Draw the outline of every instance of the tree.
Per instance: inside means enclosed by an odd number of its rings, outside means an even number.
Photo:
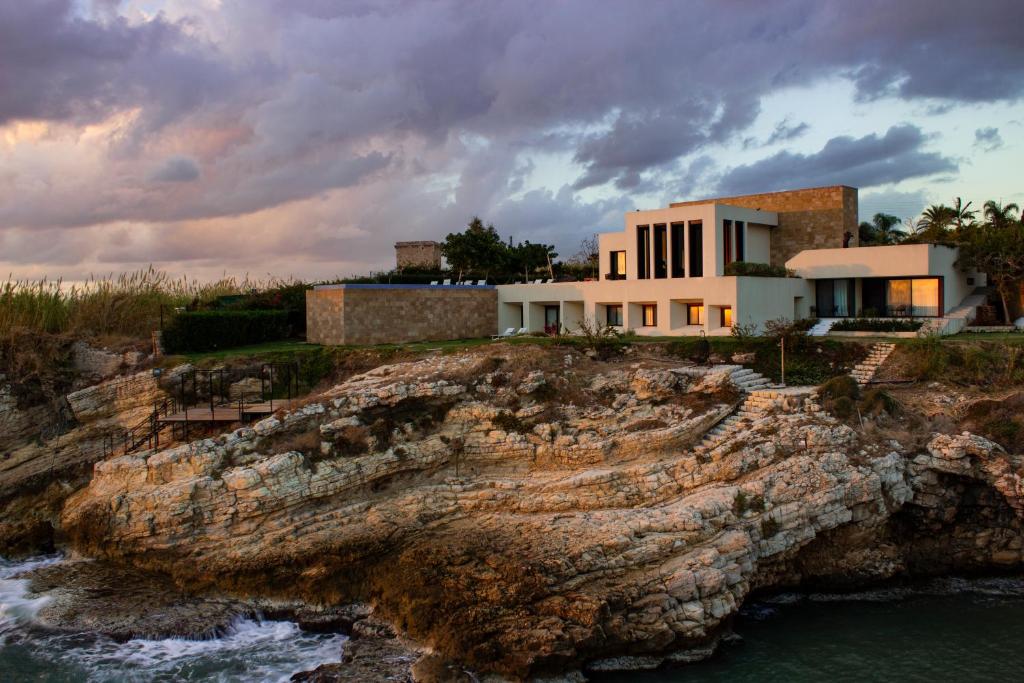
[[[873,217],[871,222],[861,222],[859,230],[859,236],[861,244],[876,245],[885,245],[898,243],[901,237],[900,232],[893,229],[902,222],[897,216],[877,212]]]
[[[973,225],[976,212],[969,209],[972,203],[971,201],[963,205],[961,197],[956,197],[954,205],[952,208],[957,236],[961,235],[966,227]]]
[[[451,270],[458,271],[458,278],[461,280],[464,273],[473,271],[488,272],[504,269],[507,265],[508,248],[501,240],[494,226],[490,225],[485,226],[479,217],[474,216],[463,233],[448,233],[442,247],[442,252],[446,259]]]
[[[968,231],[961,245],[959,261],[961,266],[984,272],[999,293],[1006,322],[1010,322],[1010,317],[1008,301],[1013,295],[1014,289],[1024,276],[1024,224],[1014,220],[1005,220],[1010,206],[1002,207],[993,202],[985,202],[987,223],[979,225]],[[997,211],[988,211],[990,203]]]
[[[526,241],[510,248],[508,261],[511,271],[518,273],[523,273],[526,280],[529,280],[531,272],[547,266],[558,256],[552,245],[536,244]]]
[[[983,214],[987,223],[996,226],[1005,226],[1017,220],[1015,214],[1020,209],[1016,203],[1011,203],[1004,205],[993,200],[987,200],[983,207]]]
[[[955,213],[954,209],[943,204],[934,204],[923,210],[919,223],[924,230],[943,232],[947,230],[954,224],[955,218]]]
[[[576,271],[577,276],[587,276],[597,278],[600,264],[598,235],[595,234],[581,240],[579,251],[565,263],[563,264],[563,268],[568,271]]]

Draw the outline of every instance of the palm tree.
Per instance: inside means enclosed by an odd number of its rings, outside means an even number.
[[[998,227],[1005,227],[1016,220],[1015,213],[1019,210],[1019,206],[1015,203],[1011,203],[1003,205],[993,200],[987,200],[983,207],[983,214],[987,222],[992,225]]]
[[[965,227],[968,227],[974,223],[976,211],[968,209],[972,203],[970,201],[963,205],[961,197],[956,197],[954,206],[952,208],[954,216],[954,221],[958,235],[962,233]]]
[[[897,216],[881,213],[876,213],[872,219],[872,224],[875,234],[877,243],[883,245],[894,244],[899,242],[901,238],[900,231],[893,228],[902,222]]]
[[[948,227],[954,223],[956,218],[954,209],[943,204],[933,204],[923,211],[919,222],[923,229],[931,229],[937,231],[945,231]]]

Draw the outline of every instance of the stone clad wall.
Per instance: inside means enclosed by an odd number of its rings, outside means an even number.
[[[398,269],[415,268],[434,270],[441,269],[441,245],[435,241],[407,241],[395,243],[396,257],[396,264]]]
[[[311,342],[329,345],[401,343],[485,337],[497,333],[497,291],[492,287],[464,287],[372,285],[361,286],[343,285],[333,289],[316,289],[307,291],[307,339]]]
[[[778,226],[772,230],[771,243],[771,264],[784,265],[787,260],[804,250],[843,247],[843,234],[847,231],[852,232],[851,247],[858,247],[858,192],[856,188],[845,186],[826,187],[718,198],[711,200],[720,203],[778,213]],[[709,201],[710,200],[672,203],[672,207],[684,206]]]

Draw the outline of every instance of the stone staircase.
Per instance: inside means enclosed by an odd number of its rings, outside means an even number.
[[[855,379],[859,385],[863,386],[872,381],[878,369],[891,353],[895,346],[893,343],[882,342],[873,344],[865,361],[856,365],[850,374]]]
[[[742,429],[751,427],[761,420],[769,418],[776,410],[791,412],[803,410],[813,412],[820,409],[814,398],[816,387],[774,387],[752,390],[734,413],[726,417],[706,433],[702,441],[693,448],[698,456],[705,455],[727,441]]]
[[[807,336],[826,336],[829,332],[834,324],[839,320],[835,318],[820,318],[816,324],[807,331]]]
[[[737,388],[746,393],[776,386],[767,378],[753,370],[741,366],[730,373],[730,377],[733,383]]]

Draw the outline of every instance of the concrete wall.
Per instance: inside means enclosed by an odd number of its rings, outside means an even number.
[[[793,269],[798,276],[811,279],[865,277],[890,277],[934,275],[945,275],[949,268],[943,268],[941,273],[931,270],[930,253],[933,245],[924,244],[810,250],[801,252],[786,262],[786,267]]]
[[[667,280],[672,280],[673,258],[671,247],[671,223],[685,223],[683,262],[685,278],[675,278],[676,281],[690,278],[689,259],[689,236],[691,223],[702,222],[703,253],[701,258],[703,277],[724,276],[723,231],[722,224],[724,220],[743,221],[745,233],[745,260],[768,263],[771,251],[764,242],[771,240],[770,233],[777,219],[775,213],[706,202],[681,207],[629,212],[625,214],[625,229],[621,232],[599,234],[601,278],[605,278],[610,268],[610,251],[626,250],[626,280],[637,280],[637,265],[639,256],[637,248],[637,228],[642,225],[651,226],[653,251],[653,225],[662,224],[667,226],[668,251]],[[750,224],[757,224],[752,230]]]
[[[857,189],[845,186],[832,186],[787,191],[717,198],[710,200],[671,203],[671,207],[691,206],[712,201],[717,203],[775,212],[778,216],[777,228],[772,231],[771,242],[771,264],[781,265],[801,251],[811,249],[842,247],[844,233],[849,230],[853,235],[850,246],[858,246],[858,202]]]
[[[396,259],[396,264],[399,269],[411,268],[431,270],[441,269],[441,245],[435,241],[407,241],[395,243]]]
[[[570,333],[577,333],[580,319],[605,325],[607,305],[623,305],[623,330],[630,330],[641,336],[663,336],[696,335],[702,331],[709,335],[729,335],[731,330],[720,326],[720,308],[727,306],[733,309],[734,320],[753,324],[760,330],[766,320],[781,318],[807,317],[812,284],[797,278],[722,277],[716,277],[533,284],[498,286],[499,330],[520,326],[520,315],[524,327],[531,332],[544,331],[544,306],[559,305],[563,327]],[[687,324],[686,306],[689,302],[705,306],[705,323],[701,326]],[[652,328],[643,326],[641,305],[649,303],[656,304],[658,324]]]
[[[494,334],[498,326],[499,309],[497,293],[493,287],[455,287],[412,285],[335,285],[314,288],[306,293],[307,323],[307,338],[310,342],[329,345],[401,343],[485,337]]]

